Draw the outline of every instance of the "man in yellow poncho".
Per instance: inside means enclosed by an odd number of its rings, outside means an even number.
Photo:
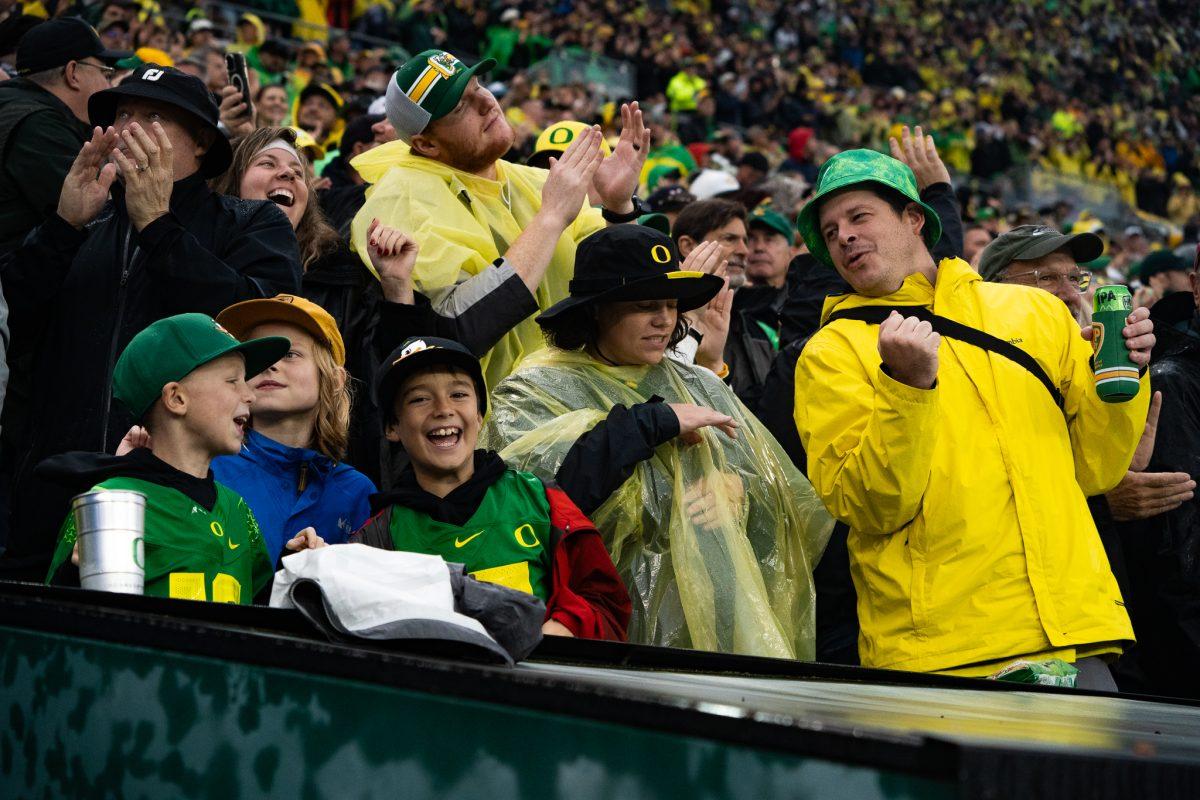
[[[1104,403],[1097,395],[1089,362],[1091,350],[1063,302],[1034,287],[984,282],[963,260],[952,258],[935,265],[928,248],[938,241],[942,224],[933,210],[920,201],[912,170],[897,160],[865,149],[839,153],[821,168],[816,193],[801,213],[797,225],[814,257],[838,270],[855,292],[826,299],[822,327],[805,346],[796,368],[796,423],[808,457],[808,475],[832,515],[850,525],[848,545],[858,604],[860,657],[866,666],[986,677],[1015,659],[1062,659],[1080,669],[1076,686],[1116,691],[1105,664],[1133,639],[1133,631],[1085,499],[1113,488],[1126,473],[1144,425],[1150,391],[1145,376],[1139,396],[1125,403]],[[1147,311],[1138,308],[1120,332],[1135,364],[1147,365],[1154,339]]]
[[[489,58],[470,68],[449,52],[428,50],[407,61],[393,76],[386,91],[387,114],[401,141],[383,145],[354,159],[351,164],[372,187],[352,224],[352,244],[370,269],[365,243],[372,220],[409,233],[421,249],[413,275],[415,289],[428,297],[440,314],[454,316],[481,300],[472,277],[496,275],[497,282],[519,274],[543,310],[566,295],[573,268],[576,243],[608,223],[632,222],[640,213],[633,195],[650,140],[636,103],[622,107],[623,134],[615,150],[594,171],[593,185],[604,211],[580,205],[578,215],[543,214],[543,193],[551,189],[547,171],[501,160],[512,144],[513,133],[498,103],[477,77],[495,65]],[[528,318],[508,333],[481,359],[490,386],[504,379],[520,356],[543,347],[538,327]]]
[[[483,440],[513,466],[559,482],[599,529],[634,603],[628,640],[641,643],[784,658],[814,658],[814,591],[811,574],[832,529],[832,522],[809,485],[768,432],[713,372],[666,355],[687,333],[684,313],[710,302],[728,304],[730,292],[709,270],[720,257],[717,243],[700,244],[680,270],[675,244],[664,234],[643,225],[603,229],[580,244],[570,296],[537,318],[554,344],[524,359],[515,373],[496,387]]]

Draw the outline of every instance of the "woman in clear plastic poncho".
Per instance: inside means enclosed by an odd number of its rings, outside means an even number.
[[[808,660],[814,657],[814,592],[811,575],[833,525],[811,487],[772,437],[713,372],[664,356],[688,331],[681,313],[703,306],[724,288],[720,277],[679,269],[675,247],[668,237],[641,225],[620,225],[595,233],[579,245],[571,296],[537,318],[553,345],[526,358],[515,372],[496,387],[483,441],[512,465],[558,481],[600,530],[634,603],[630,642]],[[715,249],[707,248],[692,259],[715,259]]]

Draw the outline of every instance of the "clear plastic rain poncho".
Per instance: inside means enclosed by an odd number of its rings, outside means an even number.
[[[740,424],[736,440],[713,428],[701,429],[702,443],[689,446],[677,439],[660,446],[592,516],[634,602],[629,640],[638,643],[787,658],[814,659],[815,595],[811,574],[834,525],[805,477],[795,468],[776,441],[721,381],[708,371],[666,358],[655,366],[613,367],[597,362],[581,351],[564,351],[551,347],[527,357],[515,373],[496,387],[482,441],[514,466],[552,480],[573,443],[619,404],[630,406],[660,396],[667,402],[695,403],[732,416]]]

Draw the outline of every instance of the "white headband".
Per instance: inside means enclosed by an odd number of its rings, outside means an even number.
[[[268,150],[277,149],[281,149],[289,153],[299,164],[303,166],[304,161],[300,156],[294,146],[283,139],[276,139],[264,146],[257,152],[255,153],[255,157],[260,154]]]

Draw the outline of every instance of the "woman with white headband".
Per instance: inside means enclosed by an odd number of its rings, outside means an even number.
[[[251,200],[272,200],[291,222],[297,237],[303,270],[301,295],[320,306],[332,317],[345,343],[345,368],[356,381],[371,386],[375,359],[366,336],[379,300],[378,283],[324,218],[317,201],[311,167],[297,144],[296,131],[283,127],[268,127],[256,129],[237,144],[231,166],[217,181],[213,188],[220,193]],[[368,391],[356,398],[346,458],[377,481],[380,459],[378,437],[379,421]]]

